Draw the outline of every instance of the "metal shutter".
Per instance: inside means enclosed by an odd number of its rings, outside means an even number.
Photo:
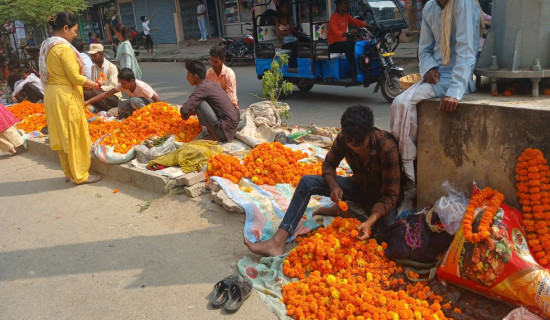
[[[200,39],[200,31],[198,26],[197,17],[197,3],[193,0],[180,0],[180,8],[182,15],[182,21],[184,32],[184,36],[185,40]]]
[[[148,19],[153,13],[156,16],[150,24],[151,29],[158,29],[157,31],[153,31],[151,34],[154,43],[166,44],[169,43],[177,43],[176,31],[174,21],[175,5],[174,0],[134,0],[134,6],[137,23],[136,30],[142,31],[142,23],[140,19],[141,16],[146,16]]]
[[[120,14],[122,21],[121,23],[126,24],[124,25],[132,26],[135,24],[134,13],[133,5],[130,1],[129,3],[121,3],[119,4]],[[114,38],[114,33],[113,36]]]

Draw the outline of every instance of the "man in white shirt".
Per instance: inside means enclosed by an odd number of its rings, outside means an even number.
[[[20,72],[22,80],[18,81],[15,86],[12,94],[12,98],[14,102],[20,102],[26,100],[35,103],[43,99],[44,95],[44,88],[42,83],[40,79],[26,67],[22,67]]]
[[[197,8],[197,17],[199,28],[201,33],[201,37],[199,41],[207,41],[207,33],[206,14],[206,10],[204,5],[201,0],[196,0]]]
[[[86,73],[86,77],[91,80],[96,80],[91,77],[91,70],[93,63],[91,59],[84,51],[84,43],[76,37],[71,43],[79,52],[82,59],[84,61]]]
[[[101,90],[98,90],[90,88],[84,88],[84,99],[88,100],[102,93],[110,90],[116,87],[118,83],[118,70],[114,64],[104,58],[104,47],[100,44],[91,44],[88,53],[90,56],[93,63],[91,70],[91,77],[101,85]],[[121,92],[92,104],[97,111],[107,111],[113,108],[118,108],[118,104],[122,96]]]
[[[144,36],[145,34],[146,40],[145,45],[147,52],[148,55],[154,55],[153,48],[153,43],[152,38],[150,34],[151,30],[149,23],[154,19],[155,15],[153,14],[148,20],[145,16],[141,16],[140,20],[142,21],[142,25]]]
[[[129,117],[136,110],[148,105],[153,102],[159,102],[160,99],[157,93],[146,83],[140,80],[136,80],[134,74],[130,68],[123,68],[118,75],[119,84],[114,88],[90,99],[85,101],[85,106],[92,105],[98,101],[114,95],[122,91],[132,98],[131,99],[119,102],[118,107],[118,118],[120,119]]]

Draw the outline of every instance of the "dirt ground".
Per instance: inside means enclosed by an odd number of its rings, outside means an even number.
[[[192,199],[184,195],[164,196],[145,192],[133,186],[116,182],[108,177],[96,184],[78,186],[65,182],[58,163],[42,159],[28,152],[16,157],[0,156],[0,319],[258,319],[276,319],[275,315],[259,300],[255,291],[237,313],[232,315],[208,306],[209,295],[216,282],[237,271],[236,262],[249,253],[242,242],[244,215],[226,212],[206,196]],[[116,187],[120,193],[112,193]]]

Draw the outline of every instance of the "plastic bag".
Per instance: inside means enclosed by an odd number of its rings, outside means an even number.
[[[527,239],[523,231],[521,222],[522,214],[504,203],[502,203],[495,214],[491,225],[489,238],[474,244],[465,239],[462,227],[458,230],[437,271],[439,280],[449,282],[483,295],[509,303],[528,307],[532,311],[550,317],[550,272],[536,262],[530,252],[528,246]],[[486,205],[474,213],[473,232],[476,232],[486,207]],[[475,185],[473,195],[479,192]]]
[[[468,200],[463,193],[456,190],[451,186],[448,180],[447,180],[442,183],[442,188],[447,195],[442,197],[434,203],[435,212],[437,212],[445,230],[450,234],[454,235],[460,227],[464,216],[466,207],[468,204]]]
[[[175,150],[175,135],[170,135],[165,142],[158,146],[150,148],[142,144],[135,147],[134,148],[136,152],[136,158],[139,162],[144,163],[148,163],[152,160],[169,153]]]

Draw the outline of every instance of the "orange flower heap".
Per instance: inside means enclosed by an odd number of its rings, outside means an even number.
[[[32,115],[27,117],[22,121],[16,124],[17,129],[23,130],[24,132],[28,133],[34,131],[39,131],[43,129],[47,125],[46,120],[46,118],[44,114],[39,114],[35,115]]]
[[[466,208],[465,216],[464,216],[462,224],[464,234],[464,238],[471,243],[477,243],[490,237],[490,230],[493,219],[500,205],[504,200],[504,195],[497,191],[487,187],[472,196]],[[483,215],[475,233],[473,231],[473,223],[475,219],[475,214],[476,210],[483,210],[484,205],[485,208],[482,214]]]
[[[548,163],[539,149],[527,148],[519,158],[516,169],[516,183],[517,195],[522,206],[523,216],[522,224],[527,233],[528,243],[530,249],[538,263],[544,266],[548,266],[550,262],[550,173]]]
[[[39,103],[34,103],[26,101],[23,101],[23,102],[15,104],[8,108],[10,112],[14,114],[20,121],[24,120],[27,116],[37,114],[45,114],[45,107],[43,104]]]
[[[393,277],[396,273],[402,273],[402,269],[384,256],[385,242],[380,245],[373,239],[366,241],[359,241],[355,239],[360,222],[355,219],[335,218],[331,226],[311,232],[308,237],[297,238],[299,245],[291,251],[283,264],[283,271],[285,275],[302,279],[283,286],[283,301],[287,308],[287,314],[295,319],[442,319],[446,319],[441,309],[441,297],[432,293],[429,287],[420,282],[404,286],[404,280]],[[406,290],[391,290],[401,285]],[[430,299],[432,303],[425,300]]]
[[[272,185],[280,183],[292,183],[296,186],[303,175],[321,174],[322,168],[322,162],[317,162],[313,164],[307,163],[297,161],[308,157],[307,153],[293,150],[284,146],[278,142],[273,143],[263,143],[255,147],[244,159],[244,164],[247,170],[245,177],[249,178],[255,183],[259,185],[265,184]]]
[[[246,170],[244,166],[241,164],[239,159],[233,156],[221,153],[216,155],[210,159],[207,165],[206,180],[207,184],[209,184],[209,177],[214,176],[219,176],[229,180],[237,185],[242,177],[243,177]]]
[[[141,109],[134,112],[133,115],[123,121],[120,130],[102,140],[102,144],[112,146],[114,146],[114,152],[127,153],[133,146],[138,144],[149,138],[156,136],[161,137],[168,133],[173,133],[178,141],[188,142],[194,139],[202,130],[202,126],[199,124],[197,119],[192,117],[185,121],[181,117],[179,113],[175,108],[168,104],[163,102],[157,102],[149,105]]]
[[[89,132],[92,143],[96,141],[101,137],[107,134],[112,133],[119,129],[123,123],[119,121],[111,121],[107,122],[100,119],[96,120],[98,121],[93,121],[88,124]]]

